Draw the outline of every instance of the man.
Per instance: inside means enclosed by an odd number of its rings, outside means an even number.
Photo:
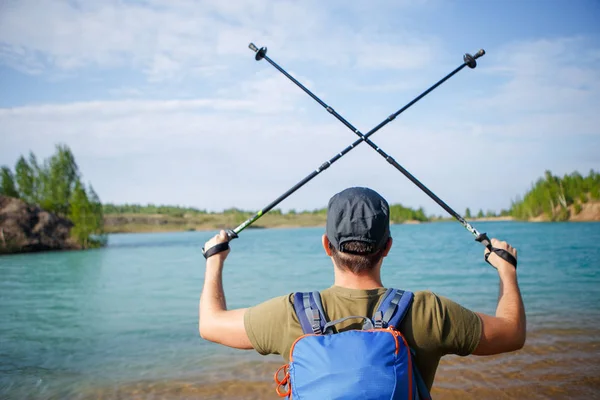
[[[526,336],[526,321],[523,303],[518,286],[515,267],[493,252],[489,256],[488,261],[497,270],[500,280],[500,293],[495,317],[473,312],[446,298],[428,291],[416,292],[412,306],[398,327],[415,353],[416,366],[430,391],[440,358],[446,354],[467,355],[490,355],[522,349]],[[383,259],[389,252],[392,245],[389,229],[389,205],[376,191],[365,188],[349,188],[332,197],[328,205],[326,232],[322,238],[322,246],[334,265],[334,285],[320,293],[325,313],[330,321],[352,315],[372,316],[386,290],[380,276]],[[201,297],[199,329],[201,338],[238,349],[255,349],[261,354],[281,354],[288,363],[291,344],[303,333],[294,311],[292,294],[275,298],[248,309],[227,310],[222,284],[222,270],[229,250],[208,257],[204,287]],[[517,258],[517,251],[505,242],[491,239],[492,247],[506,250]],[[227,240],[226,232],[222,231],[204,245],[207,249]],[[349,320],[336,326],[339,331],[362,328],[360,322]]]

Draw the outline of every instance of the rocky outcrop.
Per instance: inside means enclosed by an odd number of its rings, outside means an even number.
[[[569,217],[566,221],[577,222],[596,222],[600,221],[600,201],[594,200],[579,205],[579,209],[573,204],[567,207]],[[551,220],[547,215],[542,214],[540,215],[529,219],[528,222],[547,222]],[[555,214],[560,213],[560,205],[555,208]]]
[[[4,196],[0,195],[0,254],[71,249],[79,248],[70,238],[70,233],[73,223],[69,220],[43,210],[36,206],[30,205],[19,199]]]
[[[570,221],[600,221],[600,201],[591,201],[593,202],[588,202],[581,205],[581,210],[577,213],[575,213],[575,207],[571,205]]]

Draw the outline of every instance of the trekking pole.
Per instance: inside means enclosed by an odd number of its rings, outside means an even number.
[[[239,233],[249,226],[292,194],[327,168],[370,136],[394,119],[403,112],[458,72],[468,64],[465,62],[460,66],[418,96],[395,113],[388,117],[365,135],[361,134],[360,138],[324,163],[287,191],[234,229],[225,230],[230,241],[238,237]],[[203,256],[207,258],[214,254],[227,250],[229,247],[228,242],[220,243],[208,249],[202,248]],[[255,59],[258,60],[265,58],[275,65],[270,59],[266,58],[266,48],[257,49],[255,45],[251,43],[248,47],[257,53]],[[287,73],[277,66],[277,68],[291,78]],[[470,59],[471,66],[475,61],[473,57],[472,63]],[[312,95],[315,99],[317,97]]]
[[[351,130],[389,162],[393,166],[403,174],[460,223],[474,236],[476,241],[481,242],[488,250],[493,251],[510,263],[516,266],[516,261],[512,255],[500,249],[493,248],[489,239],[485,233],[481,233],[423,184],[407,170],[399,164],[396,160],[381,149],[373,142],[368,138],[377,130],[427,94],[447,79],[466,66],[474,69],[477,65],[476,59],[484,55],[485,51],[481,49],[473,56],[467,53],[463,57],[463,64],[422,94],[416,98],[401,110],[391,116],[373,130],[364,135],[355,127],[328,105],[266,55],[267,49],[263,47],[259,49],[252,43],[248,47],[256,53],[255,59],[258,61],[264,59],[289,79],[347,127]]]

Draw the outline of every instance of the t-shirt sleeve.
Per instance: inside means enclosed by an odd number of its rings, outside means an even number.
[[[478,345],[481,337],[482,327],[482,323],[478,315],[474,312],[445,297],[434,294],[436,303],[437,321],[440,337],[440,345],[444,354],[455,354],[461,356],[466,356],[472,353]]]
[[[286,295],[271,299],[248,309],[244,316],[244,323],[247,334],[255,350],[263,355],[272,354],[281,354],[283,342],[288,324],[290,304],[290,295]]]

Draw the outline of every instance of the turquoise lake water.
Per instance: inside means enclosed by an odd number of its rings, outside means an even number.
[[[204,263],[200,248],[215,232],[186,232],[161,234],[119,234],[110,236],[108,248],[81,252],[56,252],[0,257],[0,398],[77,398],[76,393],[96,385],[117,385],[140,381],[188,377],[224,377],[230,364],[262,358],[253,352],[241,352],[223,348],[202,340],[197,333],[198,302],[203,283]],[[519,250],[519,281],[525,302],[529,329],[564,328],[598,329],[600,325],[600,223],[540,223],[491,222],[475,224],[479,230],[508,241]],[[396,225],[392,227],[394,245],[384,264],[382,275],[385,285],[416,291],[426,289],[451,298],[474,310],[494,314],[499,284],[495,270],[483,261],[483,247],[456,222],[442,222],[417,225]],[[245,307],[292,291],[322,289],[332,285],[332,265],[321,248],[320,238],[324,228],[246,230],[233,243],[224,274],[224,284],[229,308]]]

